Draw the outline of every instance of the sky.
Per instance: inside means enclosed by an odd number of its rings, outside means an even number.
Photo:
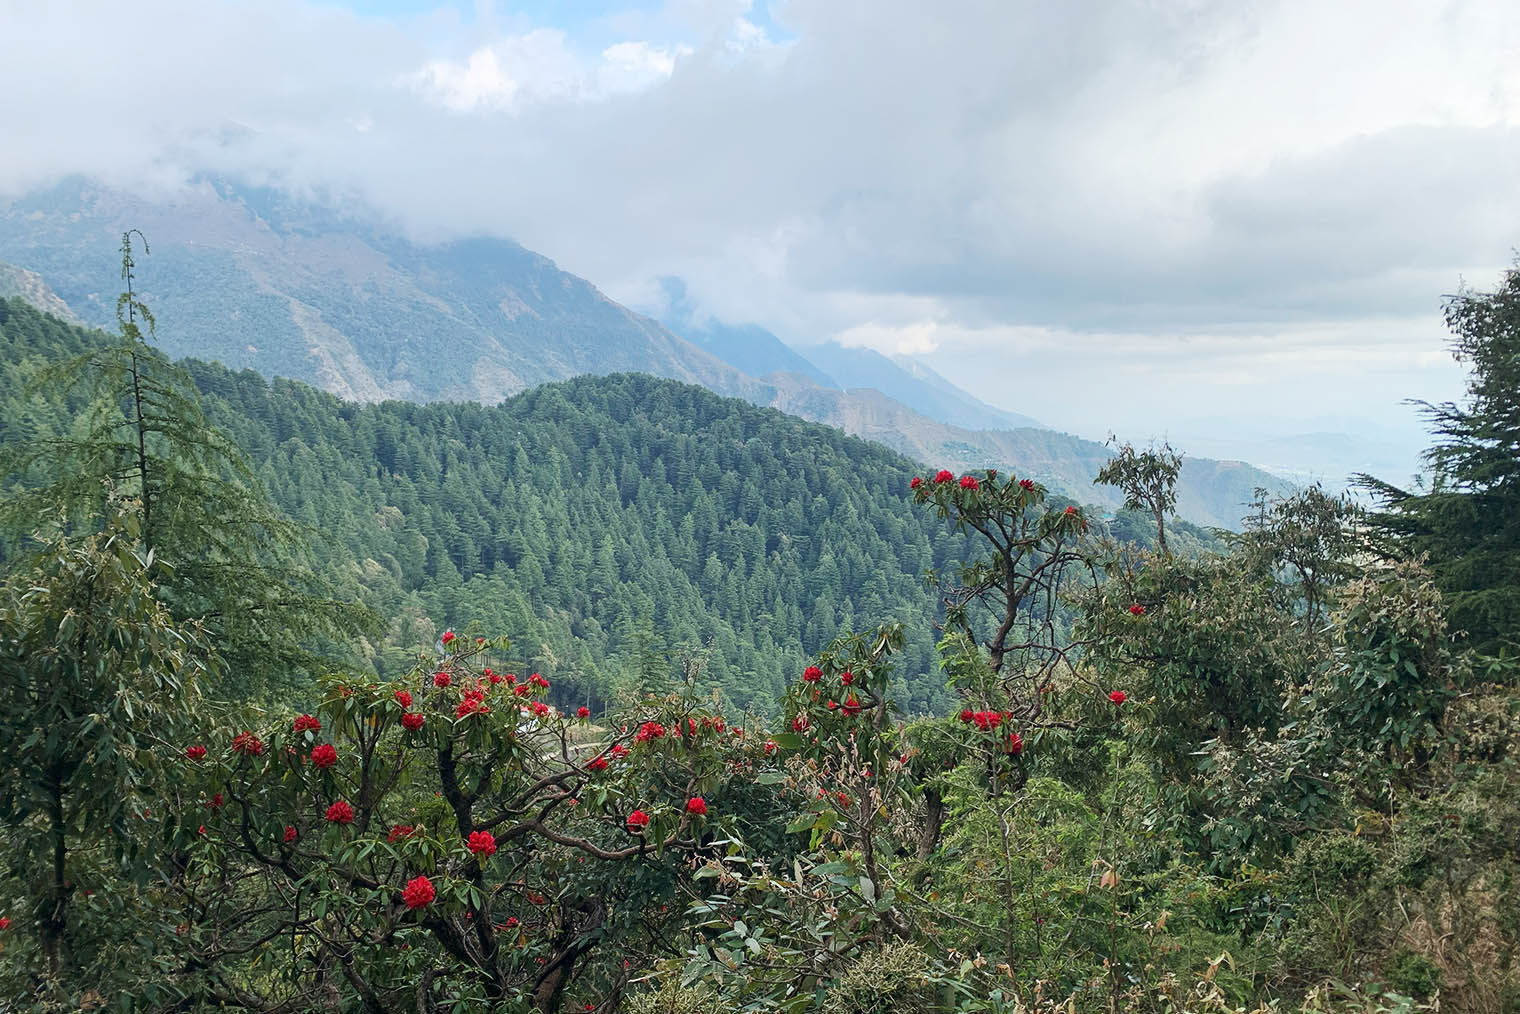
[[[916,356],[981,398],[1079,434],[1250,439],[1329,428],[1417,442],[1419,421],[1403,400],[1459,398],[1463,373],[1446,352],[1440,300],[1461,285],[1493,286],[1520,242],[1520,5],[1504,0],[934,0],[647,0],[641,4],[496,0],[134,0],[0,0],[0,193],[14,193],[78,171],[127,185],[168,187],[203,169],[363,200],[421,239],[484,233],[514,238],[638,310],[659,314],[662,276],[680,276],[701,312],[731,323],[759,323],[797,346],[831,340]]]

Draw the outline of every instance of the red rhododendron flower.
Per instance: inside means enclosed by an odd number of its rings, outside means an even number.
[[[405,709],[411,707],[413,700],[412,696],[409,691],[403,689],[395,692],[394,697],[397,702]]]
[[[702,797],[693,797],[689,799],[686,808],[687,812],[699,816],[705,816],[707,813],[707,807],[705,801]]]
[[[549,706],[542,701],[534,701],[531,706],[532,713],[537,717],[544,717],[548,715],[550,711]]]
[[[530,677],[528,682],[532,685],[545,689],[550,688],[550,682],[539,673],[533,673]]]
[[[721,733],[725,731],[725,722],[721,717],[713,720],[713,727],[716,732]],[[742,730],[735,730],[737,734],[742,734]]]
[[[973,720],[974,714],[972,710],[968,709],[963,709],[959,716],[960,721],[964,723],[969,723]]]
[[[451,630],[446,630],[441,638],[441,643],[445,646],[452,644],[456,639],[456,634]]]
[[[1035,484],[1033,479],[1025,478],[1018,481],[1018,485],[1025,491],[1033,491]]]
[[[842,791],[841,791],[836,794],[836,799],[841,807],[848,807],[850,804],[850,797]]]
[[[778,747],[774,740],[767,740],[764,746],[764,751],[767,755],[774,754]]]
[[[915,476],[910,481],[910,489],[915,490],[919,489],[922,485],[923,481],[921,477]]]
[[[965,475],[960,480],[960,488],[968,490],[976,490],[980,487],[977,479],[970,475]]]
[[[526,696],[530,693],[530,688],[525,684],[514,686],[513,691],[514,695],[521,697]]]
[[[387,839],[388,843],[394,843],[401,839],[409,837],[414,833],[414,827],[410,825],[396,824],[390,829]]]
[[[232,742],[232,748],[234,752],[254,756],[262,754],[265,745],[255,736],[250,732],[246,731],[236,735]]]
[[[313,748],[310,755],[311,761],[319,768],[326,769],[337,763],[337,753],[335,747],[329,743],[323,743]]]
[[[665,734],[665,728],[659,722],[646,722],[641,725],[638,731],[635,735],[635,742],[647,742],[651,740],[663,737]]]
[[[648,826],[650,819],[648,815],[641,810],[636,810],[629,814],[626,820],[627,827],[632,831],[641,831]]]
[[[1124,704],[1127,700],[1127,693],[1121,690],[1114,690],[1108,694],[1108,699],[1117,706]]]
[[[859,703],[852,694],[846,701],[843,706],[843,711],[846,716],[854,716],[859,714],[861,707]]]
[[[1144,605],[1137,603],[1133,603],[1128,608],[1129,613],[1136,616],[1144,615],[1146,609]]]
[[[613,745],[610,751],[613,758],[620,759],[628,754],[629,748],[623,744],[619,743]]]
[[[1077,507],[1069,505],[1065,508],[1064,513],[1067,515],[1074,515],[1077,511]]]
[[[806,716],[799,714],[794,719],[792,724],[794,731],[800,733],[806,731],[809,727],[809,722]]]
[[[519,925],[519,921],[517,917],[511,915],[506,921],[504,925],[508,928],[514,928]]]
[[[1013,755],[1018,755],[1022,750],[1024,745],[1019,733],[1015,732],[1009,735],[1008,748],[1008,752]]]
[[[424,723],[424,717],[421,713],[409,712],[402,716],[401,722],[404,728],[410,731],[415,731],[421,728]]]
[[[441,671],[434,673],[433,682],[436,687],[445,688],[449,686],[452,681],[449,674]]]
[[[409,909],[418,909],[431,903],[436,898],[436,892],[430,880],[424,876],[418,876],[407,883],[402,893],[402,900]]]
[[[952,481],[954,477],[950,471],[942,469],[935,474],[935,482],[942,484]]]
[[[589,707],[582,705],[577,710],[577,717],[581,719],[588,719],[590,716],[590,711]]]
[[[192,745],[186,749],[185,753],[187,758],[193,760],[199,760],[205,757],[207,750],[203,745]]]
[[[854,681],[855,678],[853,673],[847,670],[841,674],[841,683],[846,686],[851,685]]]
[[[497,685],[503,682],[503,676],[487,670],[486,674],[487,678],[492,685]]]
[[[496,842],[493,835],[487,831],[474,831],[469,834],[467,841],[467,848],[474,854],[486,857],[492,856],[497,849]]]
[[[606,770],[608,766],[608,762],[605,756],[599,755],[590,760],[586,765],[587,769],[594,772],[598,772]]]
[[[293,732],[298,733],[309,730],[315,732],[320,731],[321,727],[320,721],[314,717],[308,714],[303,714],[296,718],[293,724]]]
[[[286,826],[284,833],[283,839],[285,843],[290,843],[295,841],[298,837],[297,829],[293,826]]]
[[[803,680],[807,682],[817,682],[821,679],[822,671],[818,666],[808,666],[803,673]]]
[[[10,928],[11,920],[7,917],[0,916],[0,931],[7,930]]]
[[[224,799],[222,793],[219,792],[214,794],[207,806],[216,810],[224,805]]]
[[[333,823],[347,824],[353,821],[354,813],[350,804],[342,800],[338,800],[331,804],[325,812],[325,819]]]

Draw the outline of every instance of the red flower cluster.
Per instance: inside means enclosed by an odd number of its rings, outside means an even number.
[[[936,473],[934,481],[939,484],[947,483],[953,481],[954,477],[950,471],[942,469]]]
[[[626,817],[626,823],[629,830],[636,832],[641,832],[648,826],[650,819],[648,815],[641,810],[636,809]]]
[[[489,707],[484,704],[484,691],[477,689],[469,689],[464,691],[463,699],[456,709],[456,718],[463,718],[476,713],[484,714],[489,712]]]
[[[240,753],[252,756],[261,755],[264,749],[264,743],[250,732],[245,731],[236,735],[232,742],[232,750],[236,753]]]
[[[809,728],[810,724],[806,716],[799,713],[794,719],[792,725],[794,731],[800,733],[805,731]]]
[[[331,823],[348,824],[353,822],[354,812],[350,804],[342,800],[338,800],[331,804],[325,812],[325,819]]]
[[[970,475],[965,475],[960,480],[960,488],[967,490],[976,490],[980,487],[977,479]]]
[[[310,759],[318,768],[325,769],[337,763],[337,753],[335,747],[329,743],[323,743],[313,748],[310,755]]]
[[[620,759],[626,756],[629,752],[629,748],[623,744],[619,743],[613,745],[610,750],[611,756],[615,759]]]
[[[1146,607],[1139,603],[1133,603],[1128,608],[1129,613],[1136,616],[1144,615],[1146,611]]]
[[[1010,734],[1008,742],[1008,752],[1012,755],[1017,755],[1021,753],[1024,745],[1023,740],[1017,732]]]
[[[922,486],[923,480],[921,477],[915,476],[909,481],[910,489],[917,490]]]
[[[283,838],[284,842],[288,844],[297,840],[298,836],[297,829],[293,826],[286,826]]]
[[[410,731],[417,731],[424,725],[424,717],[421,713],[409,712],[402,715],[401,721],[404,728]]]
[[[199,760],[205,757],[207,752],[206,748],[202,745],[192,745],[186,749],[185,754],[188,759],[193,760]]]
[[[778,748],[774,740],[767,740],[764,746],[764,752],[768,755],[774,754]]]
[[[308,714],[303,714],[296,718],[293,724],[293,731],[298,734],[305,731],[317,732],[321,730],[321,724],[319,720]]]
[[[1033,491],[1035,484],[1033,479],[1025,478],[1018,481],[1018,485],[1025,491]]]
[[[446,648],[456,640],[456,634],[451,630],[446,630],[441,638],[441,642]]]
[[[708,813],[705,801],[702,797],[693,797],[688,800],[686,808],[688,813],[699,816],[704,816]]]
[[[529,685],[545,689],[549,689],[551,684],[545,677],[538,673],[533,673],[528,680]]]
[[[1108,693],[1108,698],[1114,705],[1119,706],[1124,704],[1127,700],[1127,693],[1121,690],[1115,690]]]
[[[550,708],[544,701],[534,701],[531,706],[531,710],[533,715],[540,718],[547,716],[550,712]]]
[[[604,755],[599,754],[586,763],[586,768],[591,771],[596,772],[605,771],[608,767],[608,761]]]
[[[397,824],[392,827],[388,833],[387,840],[390,844],[402,839],[410,837],[416,829],[410,825]]]
[[[589,707],[583,705],[578,708],[576,713],[578,718],[583,719],[588,719],[590,716],[590,711]]]
[[[487,831],[474,831],[469,834],[467,841],[467,848],[474,854],[486,857],[492,856],[497,849],[496,842],[493,835]]]
[[[219,792],[213,795],[212,799],[208,802],[207,807],[214,809],[218,809],[224,805],[224,799],[222,794]]]
[[[1001,712],[981,710],[972,712],[969,708],[960,713],[960,720],[965,723],[974,723],[978,729],[985,731],[997,728],[1003,721],[1005,717]]]
[[[853,694],[851,694],[844,703],[843,708],[843,712],[846,716],[853,717],[859,714],[861,710],[861,706]]]
[[[843,685],[848,686],[852,684],[855,678],[853,673],[847,670],[842,673],[840,678]]]
[[[405,709],[411,707],[413,700],[412,696],[409,691],[403,689],[395,692],[394,697],[397,702]]]
[[[452,681],[450,675],[445,672],[439,671],[434,673],[433,678],[433,682],[436,687],[443,688],[449,687]]]
[[[815,665],[806,667],[803,674],[803,680],[807,682],[818,682],[822,676],[822,671],[818,666]]]
[[[1067,515],[1072,515],[1077,513],[1077,508],[1072,505],[1068,505],[1063,512]]]
[[[418,876],[407,883],[402,893],[402,900],[410,910],[424,907],[436,899],[436,892],[430,880],[424,876]]]
[[[8,930],[11,925],[11,921],[8,917],[0,916],[0,931]]]
[[[647,742],[664,736],[666,730],[662,724],[653,721],[643,723],[635,735],[635,742]]]
[[[503,682],[503,677],[493,671],[489,668],[485,668],[484,674],[488,681],[493,685],[497,685]]]

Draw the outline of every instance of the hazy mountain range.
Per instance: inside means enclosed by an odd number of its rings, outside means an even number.
[[[414,242],[362,210],[348,213],[336,202],[296,199],[280,191],[208,179],[160,197],[131,194],[75,178],[0,206],[0,294],[20,295],[49,312],[103,327],[113,323],[123,229],[140,228],[152,247],[138,258],[137,289],[157,314],[157,343],[173,356],[192,356],[306,381],[350,400],[475,400],[491,403],[539,384],[583,374],[639,372],[690,382],[878,441],[924,462],[959,469],[992,466],[1034,476],[1082,501],[1113,507],[1119,502],[1112,490],[1090,484],[1109,451],[1099,443],[1040,427],[1038,421],[983,403],[915,360],[832,344],[793,347],[761,327],[697,318],[678,280],[666,280],[670,308],[663,323],[629,310],[548,259],[507,240],[481,237],[434,244]],[[1283,490],[1283,480],[1239,461],[1189,458],[1179,486],[1179,514],[1199,523],[1235,526],[1256,487]]]

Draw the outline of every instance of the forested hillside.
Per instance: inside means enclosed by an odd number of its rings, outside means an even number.
[[[408,650],[441,624],[506,632],[527,651],[526,663],[598,695],[620,681],[667,677],[685,653],[706,660],[708,682],[742,705],[769,706],[801,659],[837,633],[897,617],[913,627],[902,670],[912,688],[904,704],[920,712],[944,703],[943,680],[934,665],[936,599],[919,577],[964,552],[964,543],[909,504],[912,463],[876,445],[688,385],[635,375],[579,379],[536,389],[493,408],[470,404],[349,404],[302,384],[192,362],[208,415],[246,452],[276,503],[317,534],[314,550],[332,577],[393,621],[370,659],[384,671],[409,663]],[[51,424],[45,400],[28,408],[22,376],[45,360],[82,350],[102,336],[63,324],[16,300],[0,304],[0,345],[6,364],[0,444]]]

